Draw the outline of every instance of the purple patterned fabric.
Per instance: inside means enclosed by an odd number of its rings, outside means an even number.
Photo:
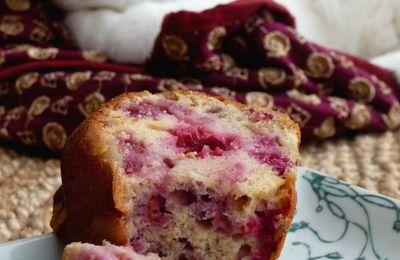
[[[400,110],[398,89],[391,73],[353,57],[314,44],[304,39],[295,31],[293,18],[284,8],[269,0],[244,0],[225,5],[200,13],[180,12],[169,15],[165,20],[151,59],[145,66],[137,67],[109,63],[101,54],[90,51],[81,51],[73,48],[67,32],[51,10],[55,10],[47,2],[0,0],[0,138],[59,151],[74,128],[104,102],[124,92],[147,90],[155,92],[177,89],[190,89],[231,98],[243,103],[261,105],[288,113],[301,127],[304,140],[314,140],[346,135],[353,132],[367,130],[382,131],[400,126]]]

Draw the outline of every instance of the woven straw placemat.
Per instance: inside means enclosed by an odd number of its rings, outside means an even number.
[[[52,196],[61,183],[59,167],[61,162],[57,159],[47,159],[22,152],[21,149],[16,149],[0,147],[0,242],[46,233],[51,231],[48,223],[51,216]],[[372,191],[380,193],[396,198],[400,198],[400,131],[377,134],[365,134],[357,136],[354,140],[344,139],[324,142],[303,147],[301,152],[302,156],[300,165],[310,167],[324,172],[330,175],[360,186]]]

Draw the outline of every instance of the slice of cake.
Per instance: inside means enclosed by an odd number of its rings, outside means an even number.
[[[98,246],[91,244],[85,243],[75,242],[66,246],[63,253],[62,260],[160,260],[160,257],[158,255],[151,253],[145,256],[137,254],[131,247],[118,246],[112,245],[104,241],[103,246]]]
[[[54,213],[51,225],[60,239],[66,243],[76,241],[90,242],[99,244],[105,239],[116,245],[131,245],[139,254],[156,253],[163,259],[275,259],[279,254],[293,216],[296,202],[295,173],[300,135],[298,126],[283,114],[259,107],[251,107],[227,100],[189,91],[177,91],[153,95],[147,92],[131,93],[117,97],[104,105],[73,132],[62,154],[61,166],[62,174],[62,187],[55,197]]]

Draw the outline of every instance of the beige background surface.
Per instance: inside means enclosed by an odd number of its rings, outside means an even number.
[[[0,146],[0,242],[51,232],[48,224],[51,216],[52,196],[61,183],[59,166],[61,162],[57,159],[51,159],[35,156],[20,149],[13,149]],[[330,175],[376,192],[400,199],[400,131],[377,134],[365,134],[357,136],[354,140],[344,139],[332,141],[325,141],[319,144],[315,144],[302,147],[300,165],[310,167],[324,172]]]

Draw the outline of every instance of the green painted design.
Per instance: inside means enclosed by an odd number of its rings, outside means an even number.
[[[311,232],[320,242],[328,244],[338,242],[346,236],[351,226],[358,228],[364,236],[364,243],[358,254],[357,260],[361,260],[366,259],[365,254],[367,249],[372,251],[376,259],[383,259],[380,253],[375,246],[375,241],[372,233],[370,213],[368,207],[372,205],[387,210],[392,211],[394,220],[392,230],[400,236],[400,207],[393,201],[387,198],[377,195],[361,193],[351,185],[332,178],[309,171],[303,177],[310,185],[318,200],[318,204],[314,211],[318,214],[327,209],[331,215],[343,222],[343,230],[335,239],[326,239],[317,229],[313,228],[311,223],[304,221],[293,223],[289,232],[294,232],[305,229]],[[361,209],[366,220],[365,223],[358,223],[351,220],[347,217],[345,210],[341,208],[337,201],[343,199],[349,200]],[[319,259],[342,259],[340,252],[333,252],[319,256],[312,256],[310,245],[299,241],[293,241],[292,246],[302,246],[308,249],[308,260]]]
[[[318,256],[311,256],[311,249],[309,245],[305,243],[299,241],[295,241],[291,243],[293,244],[291,245],[298,246],[302,246],[306,248],[307,250],[308,258],[305,260],[309,260],[326,259],[343,259],[343,256],[338,252],[333,252]]]

